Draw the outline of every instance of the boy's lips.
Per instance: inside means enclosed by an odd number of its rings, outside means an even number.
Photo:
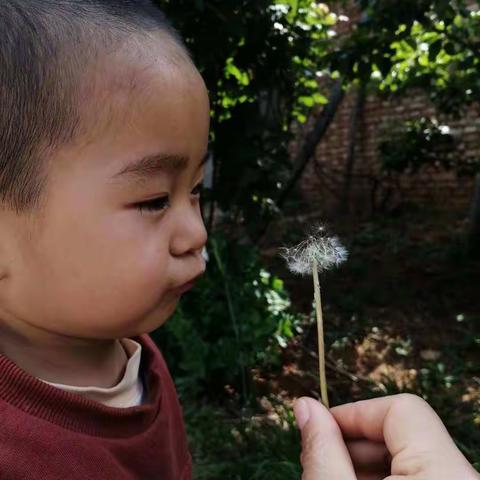
[[[190,290],[194,287],[197,280],[204,273],[202,270],[202,272],[198,274],[189,281],[179,286],[174,288],[173,291],[178,295],[185,293]]]

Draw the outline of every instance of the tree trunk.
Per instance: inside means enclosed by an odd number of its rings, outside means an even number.
[[[480,173],[478,173],[476,177],[475,185],[475,189],[470,211],[469,222],[468,242],[468,246],[469,252],[473,255],[480,256]]]
[[[344,176],[344,183],[339,208],[341,214],[348,214],[350,209],[350,197],[353,173],[356,159],[356,151],[358,135],[358,129],[363,115],[366,93],[365,84],[362,83],[359,88],[351,121],[349,136],[349,144]]]

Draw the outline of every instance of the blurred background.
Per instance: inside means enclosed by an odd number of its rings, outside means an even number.
[[[312,279],[290,275],[278,250],[301,241],[313,224],[326,224],[348,248],[351,257],[343,266],[321,277],[325,324],[329,393],[333,404],[401,392],[412,392],[425,398],[439,413],[463,453],[480,469],[480,2],[463,0],[368,0],[328,2],[292,0],[156,0],[184,37],[211,94],[212,131],[203,209],[210,235],[207,273],[193,292],[185,296],[174,318],[154,335],[172,370],[182,400],[195,466],[194,479],[299,479],[300,441],[291,410],[294,399],[303,394],[319,398],[318,362]]]

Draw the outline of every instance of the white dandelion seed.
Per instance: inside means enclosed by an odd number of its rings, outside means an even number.
[[[318,272],[322,272],[342,263],[347,259],[348,253],[346,249],[340,242],[337,236],[328,236],[324,227],[318,226],[307,238],[297,245],[289,248],[283,248],[280,253],[286,261],[288,267],[291,272],[296,274],[303,275],[311,274],[313,266],[316,262]]]

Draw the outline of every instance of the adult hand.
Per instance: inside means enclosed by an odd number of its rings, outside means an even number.
[[[353,403],[333,408],[329,411],[314,399],[304,397],[296,401],[294,408],[297,422],[302,434],[302,463],[304,470],[302,480],[480,480],[480,476],[467,461],[458,449],[438,416],[424,400],[413,395],[403,394]]]

